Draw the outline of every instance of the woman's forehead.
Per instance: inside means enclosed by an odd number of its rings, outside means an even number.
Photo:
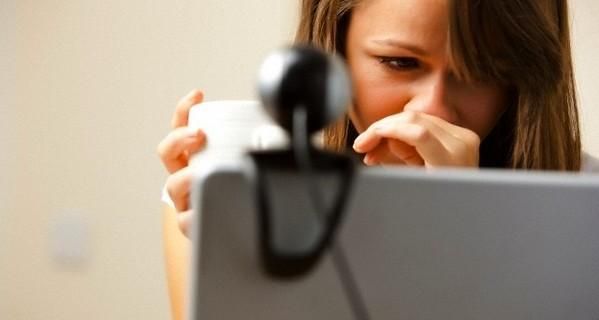
[[[350,29],[350,41],[357,41],[366,46],[373,46],[392,50],[396,48],[407,47],[417,48],[428,55],[447,56],[448,21],[446,0],[367,0],[361,2],[359,6],[355,8],[352,14]]]
[[[353,34],[368,42],[375,41],[384,44],[392,44],[396,43],[411,44],[430,52],[445,51],[448,29],[448,17],[446,0],[368,0],[360,2],[359,6],[354,9],[350,27],[356,30]]]

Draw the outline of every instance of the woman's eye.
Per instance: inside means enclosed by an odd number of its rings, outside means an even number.
[[[414,58],[406,57],[378,57],[379,61],[386,66],[396,70],[410,70],[418,68],[420,65],[418,59]]]

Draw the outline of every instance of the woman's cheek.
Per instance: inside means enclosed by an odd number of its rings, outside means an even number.
[[[501,97],[496,95],[485,99],[479,99],[469,102],[467,105],[461,112],[463,119],[465,119],[464,126],[473,131],[483,140],[493,129],[504,112],[506,108]]]

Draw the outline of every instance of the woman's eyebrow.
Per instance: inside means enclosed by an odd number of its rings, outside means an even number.
[[[404,49],[412,52],[418,55],[422,55],[423,56],[429,54],[426,50],[416,45],[411,44],[397,39],[389,38],[385,38],[383,39],[374,39],[370,41],[370,42],[380,46],[394,47]]]

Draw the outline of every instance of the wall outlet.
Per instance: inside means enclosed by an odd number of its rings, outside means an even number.
[[[57,264],[64,267],[83,267],[89,259],[90,249],[90,237],[89,226],[84,216],[81,212],[73,211],[68,211],[59,215],[51,221],[50,240],[50,248],[52,260]]]

